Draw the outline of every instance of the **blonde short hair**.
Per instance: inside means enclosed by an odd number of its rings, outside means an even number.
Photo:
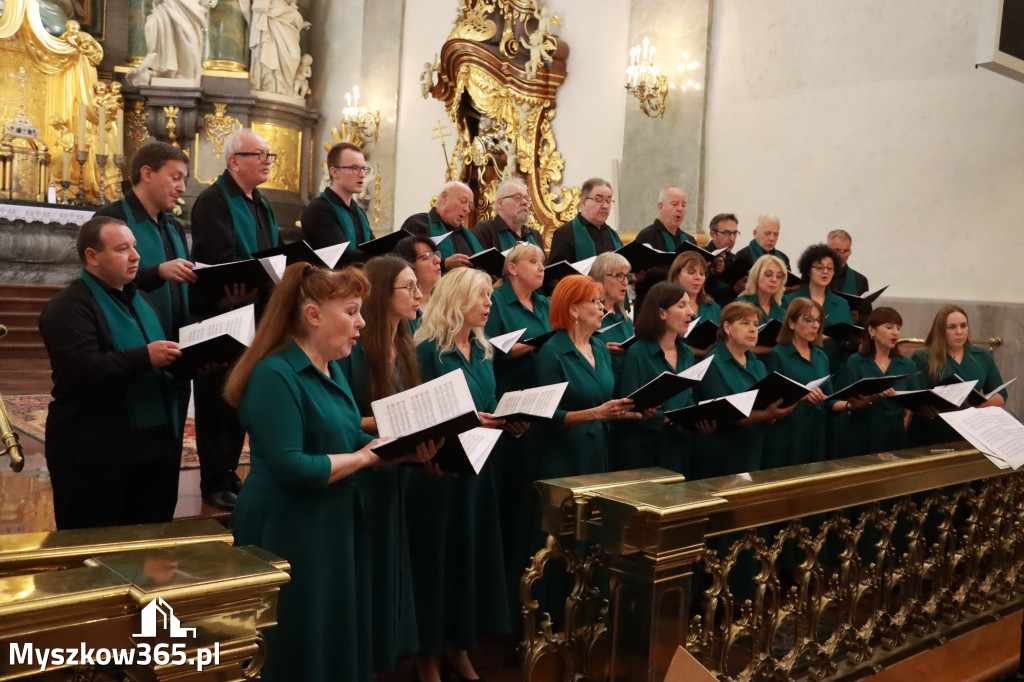
[[[611,272],[624,266],[629,270],[631,267],[629,262],[625,257],[618,253],[614,252],[606,252],[597,256],[592,265],[589,274],[590,277],[604,288],[604,282],[605,276]],[[624,315],[626,314],[625,302],[616,304],[616,308],[618,312]]]
[[[782,285],[773,296],[774,302],[778,305],[782,305],[785,287],[785,277],[787,270],[784,262],[779,258],[775,256],[766,254],[758,259],[749,271],[746,285],[741,295],[750,296],[757,296],[757,284],[761,275],[771,265],[776,265],[781,271],[784,277]]]
[[[435,287],[420,326],[414,336],[415,343],[419,344],[428,341],[434,341],[439,353],[446,353],[455,349],[455,338],[465,323],[465,314],[475,302],[476,297],[485,293],[489,296],[493,290],[490,276],[483,271],[471,268],[460,267],[449,272],[442,277]],[[471,333],[484,349],[485,357],[491,357],[492,351],[487,341],[482,328],[472,328]]]

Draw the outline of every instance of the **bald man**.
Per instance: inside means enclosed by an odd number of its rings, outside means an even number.
[[[681,226],[686,214],[687,206],[687,196],[683,190],[677,187],[666,187],[660,191],[658,199],[659,217],[650,225],[646,227],[637,234],[635,241],[648,244],[657,249],[671,253],[679,251],[685,242],[695,243],[694,238],[682,230]]]
[[[463,226],[463,222],[472,210],[474,197],[472,191],[466,184],[452,180],[443,186],[438,196],[437,205],[428,212],[415,214],[406,219],[401,228],[415,235],[436,238],[447,234],[451,235],[438,244],[437,249],[442,255],[442,269],[446,272],[457,267],[467,267],[471,265],[469,257],[485,249],[471,232]]]

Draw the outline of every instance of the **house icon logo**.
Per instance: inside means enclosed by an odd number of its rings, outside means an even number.
[[[163,599],[158,597],[143,608],[141,613],[142,627],[142,632],[134,635],[133,637],[148,638],[157,636],[158,622],[162,624],[161,627],[169,637],[196,637],[196,628],[182,628],[179,619],[174,615],[173,608]]]

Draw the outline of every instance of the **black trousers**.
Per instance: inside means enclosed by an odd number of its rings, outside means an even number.
[[[237,492],[240,482],[235,472],[244,442],[245,434],[236,409],[228,405],[221,396],[227,372],[223,371],[197,378],[193,381],[197,454],[200,462],[201,494],[206,497],[223,490]]]

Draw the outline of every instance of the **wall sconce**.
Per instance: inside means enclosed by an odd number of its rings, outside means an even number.
[[[354,86],[352,93],[346,93],[347,106],[343,109],[342,121],[345,128],[359,138],[364,145],[371,139],[375,141],[377,140],[380,117],[379,111],[370,111],[359,104],[359,93],[358,86]]]
[[[649,40],[645,37],[642,44],[634,46],[630,51],[631,60],[630,65],[627,69],[627,81],[626,88],[628,92],[637,98],[641,109],[648,117],[662,118],[665,111],[665,98],[669,87],[665,76],[659,74],[654,62],[655,48],[649,44]]]

